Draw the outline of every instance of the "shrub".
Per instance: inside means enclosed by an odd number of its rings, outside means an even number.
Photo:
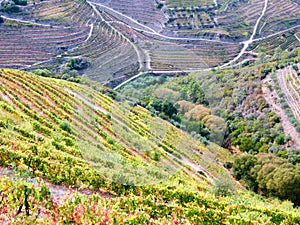
[[[8,5],[1,9],[2,12],[11,13],[17,13],[21,11],[19,7],[17,5],[13,4],[9,5]]]
[[[213,188],[212,191],[213,194],[218,197],[225,196],[230,196],[234,194],[234,189],[232,183],[227,179],[218,179],[220,180],[215,180],[215,183]]]
[[[24,6],[27,5],[27,0],[13,0],[13,1],[16,5],[20,5]]]
[[[74,58],[70,59],[70,60],[68,64],[68,67],[72,70],[81,70],[85,69],[89,66],[89,62],[85,59],[81,58]]]
[[[70,135],[72,132],[72,130],[70,124],[67,122],[65,121],[61,123],[60,126],[61,129],[69,133]]]

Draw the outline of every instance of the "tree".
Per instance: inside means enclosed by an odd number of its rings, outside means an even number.
[[[191,80],[188,85],[187,93],[189,97],[194,103],[198,102],[199,103],[203,103],[204,99],[205,99],[205,95],[200,85],[196,81],[192,80]]]
[[[162,108],[161,109],[164,113],[166,115],[170,118],[173,118],[171,117],[175,114],[176,116],[177,112],[177,109],[169,102],[165,100],[164,100],[162,104]]]
[[[89,62],[85,59],[81,58],[74,58],[70,59],[70,60],[68,64],[68,67],[72,70],[81,70],[85,69],[89,66]]]
[[[283,200],[288,200],[292,201],[296,206],[300,205],[300,165],[298,164],[294,165],[287,160],[275,156],[271,154],[261,154],[256,156],[247,155],[235,160],[233,167],[234,175],[237,180],[244,180],[249,188],[264,195],[277,197]]]
[[[251,169],[258,164],[257,163],[257,159],[255,156],[248,154],[249,155],[242,156],[242,157],[235,160],[233,167],[234,177],[238,180],[244,180],[249,188],[252,190],[256,191],[258,186],[255,178],[251,174]]]
[[[295,166],[290,163],[285,163],[273,170],[273,174],[272,178],[274,178],[268,181],[267,186],[268,192],[282,199],[287,199],[293,202],[297,205],[300,205],[300,166]]]
[[[16,5],[20,5],[24,6],[27,5],[27,0],[13,0],[13,1]]]
[[[276,143],[274,144],[281,145],[282,145],[286,143],[286,136],[282,133],[281,133],[277,135],[274,141]]]

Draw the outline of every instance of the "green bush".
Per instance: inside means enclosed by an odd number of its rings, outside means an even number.
[[[19,7],[17,5],[13,4],[12,5],[8,5],[1,9],[2,12],[11,13],[17,13],[21,11]]]
[[[218,197],[225,196],[230,196],[234,194],[234,190],[233,185],[230,181],[231,180],[225,179],[218,179],[220,180],[215,180],[215,183],[213,188],[212,191],[213,194]]]
[[[61,129],[69,133],[70,135],[72,132],[72,130],[70,124],[67,122],[65,121],[61,123],[60,126]]]
[[[13,0],[13,1],[16,5],[20,5],[24,6],[27,5],[27,0]]]

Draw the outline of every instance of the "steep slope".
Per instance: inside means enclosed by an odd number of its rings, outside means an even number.
[[[90,83],[83,85],[53,79],[38,77],[30,73],[9,69],[0,69],[0,166],[12,166],[7,175],[0,174],[0,193],[2,200],[0,222],[40,224],[58,223],[91,224],[95,223],[116,224],[177,224],[181,223],[188,224],[243,224],[247,223],[272,224],[295,224],[300,221],[299,212],[288,203],[281,205],[277,201],[272,202],[242,190],[236,185],[235,189],[240,191],[233,197],[215,197],[208,191],[217,179],[231,179],[221,162],[231,161],[232,157],[229,152],[213,144],[207,147],[160,118],[152,117],[146,109],[139,107],[133,107],[123,102],[117,102],[99,92],[106,90]],[[62,197],[67,192],[64,187],[60,193],[58,186],[50,185],[50,189],[40,180],[29,179],[29,177],[45,177],[49,182],[70,187],[69,191],[74,192]],[[85,189],[80,195],[75,188]]]
[[[108,97],[86,86],[65,82],[58,80],[42,78],[31,74],[14,70],[2,69],[0,78],[1,82],[0,90],[1,102],[1,128],[2,164],[7,165],[13,161],[30,166],[36,175],[47,176],[56,183],[66,182],[71,185],[79,185],[80,180],[69,180],[71,175],[66,173],[63,177],[60,173],[67,165],[86,166],[91,170],[104,175],[108,178],[125,183],[136,184],[147,184],[167,179],[174,174],[181,173],[183,177],[192,177],[197,182],[211,183],[213,179],[228,174],[224,168],[216,163],[216,159],[220,161],[232,160],[229,152],[216,146],[211,148],[219,149],[213,153],[202,144],[165,121],[156,117],[152,117],[148,111],[140,107],[131,107],[124,103],[114,101]],[[53,162],[57,162],[56,166],[48,168],[32,163],[40,157],[45,159],[38,163],[47,162],[48,167]],[[68,162],[58,165],[62,157],[67,158]],[[201,154],[212,160],[202,160]],[[204,175],[200,175],[198,171],[202,171]],[[118,177],[123,170],[122,176]],[[16,159],[12,160],[11,155]]]
[[[56,0],[51,1],[33,2],[28,1],[28,5],[22,7],[22,12],[18,13],[7,13],[1,12],[1,15],[4,20],[0,25],[1,38],[0,45],[0,67],[17,68],[32,70],[39,68],[47,68],[55,72],[68,73],[63,70],[63,66],[72,58],[78,58],[86,60],[90,66],[84,73],[90,77],[99,81],[105,81],[126,75],[130,76],[139,69],[138,56],[130,41],[102,21],[102,15],[84,0],[66,0],[62,1]]]

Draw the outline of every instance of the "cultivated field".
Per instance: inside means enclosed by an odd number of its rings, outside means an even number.
[[[221,163],[232,161],[232,155],[226,150],[214,144],[205,146],[191,136],[159,118],[151,116],[149,111],[139,106],[132,107],[125,103],[116,102],[100,92],[106,91],[93,83],[82,85],[54,79],[44,78],[25,72],[9,69],[0,69],[0,171],[1,213],[0,222],[7,222],[27,224],[44,224],[61,222],[81,224],[82,220],[89,224],[151,224],[160,224],[171,221],[176,224],[180,221],[186,224],[245,224],[249,223],[268,224],[270,220],[277,223],[296,224],[299,220],[299,211],[292,208],[291,203],[268,200],[247,191],[235,184],[235,190],[229,190],[233,196],[221,197],[211,193],[210,189],[220,177],[226,182],[234,182]]]
[[[299,43],[299,38],[296,34],[299,30],[299,4],[291,0],[285,1],[278,0],[252,1],[180,1],[155,1],[150,0],[142,1],[116,0],[112,1],[96,0],[92,1],[79,0],[47,1],[31,1],[29,5],[22,8],[23,13],[3,14],[4,23],[0,24],[3,39],[0,43],[0,67],[24,68],[30,70],[41,68],[47,68],[57,73],[73,58],[85,59],[89,65],[78,73],[114,87],[144,72],[160,73],[195,72],[205,69],[222,68],[234,65],[248,59],[256,60],[258,54],[263,48],[267,56],[274,53],[273,49],[280,47],[279,51],[286,51],[291,52]]]
[[[294,64],[296,65],[294,66],[289,66],[283,69],[278,70],[277,73],[277,79],[281,89],[284,92],[285,96],[284,96],[287,102],[295,117],[299,122],[300,120],[300,80],[298,76],[299,76],[299,65]]]
[[[174,174],[182,170],[184,174],[205,184],[211,183],[213,178],[218,177],[220,171],[227,173],[225,169],[216,163],[216,159],[221,160],[227,160],[231,157],[229,152],[221,148],[213,153],[198,141],[162,119],[150,116],[150,112],[140,107],[131,107],[124,105],[120,105],[108,97],[88,87],[60,81],[53,79],[47,79],[23,72],[7,69],[0,69],[0,76],[1,85],[0,90],[1,107],[0,126],[6,130],[1,133],[1,146],[7,150],[1,152],[1,159],[6,158],[5,165],[12,162],[10,156],[15,155],[17,164],[23,158],[25,164],[33,169],[37,175],[49,178],[53,183],[70,182],[74,185],[93,171],[103,175],[108,179],[115,179],[120,182],[132,182],[137,185],[149,183],[154,183],[167,179]],[[71,181],[61,173],[66,167],[68,162],[58,164],[62,157],[69,157],[74,167],[83,172],[80,176]],[[51,168],[41,167],[32,165],[28,157],[43,157],[46,153],[50,156],[42,161],[47,165],[51,165]],[[200,152],[212,161],[203,160],[200,156]],[[205,175],[199,175],[201,169]],[[121,173],[123,178],[116,176]],[[153,178],[151,174],[156,174]]]

